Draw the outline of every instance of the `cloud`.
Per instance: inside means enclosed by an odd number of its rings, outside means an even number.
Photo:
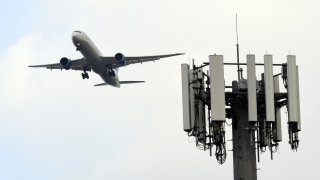
[[[1,66],[0,76],[1,86],[0,93],[3,100],[8,103],[12,102],[13,103],[17,103],[22,101],[28,98],[28,94],[30,90],[28,83],[30,82],[30,77],[27,66],[36,58],[36,53],[41,50],[39,42],[42,41],[41,35],[37,33],[30,33],[25,35],[18,40],[15,44],[10,47],[2,54],[0,58]]]

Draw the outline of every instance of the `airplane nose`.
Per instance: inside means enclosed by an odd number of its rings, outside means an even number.
[[[75,31],[72,33],[72,40],[74,44],[75,45],[79,44],[79,33]]]
[[[75,32],[73,32],[72,35],[72,41],[75,41],[76,40],[76,36],[78,34]]]

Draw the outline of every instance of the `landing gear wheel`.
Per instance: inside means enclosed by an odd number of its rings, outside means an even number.
[[[88,73],[84,72],[86,73],[82,73],[82,78],[85,79],[89,79],[89,77]]]

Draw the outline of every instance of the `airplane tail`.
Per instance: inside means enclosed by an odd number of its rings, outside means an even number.
[[[146,81],[120,81],[120,84],[130,84],[139,83],[143,83]],[[94,85],[95,86],[104,86],[109,84],[106,83],[103,83]]]

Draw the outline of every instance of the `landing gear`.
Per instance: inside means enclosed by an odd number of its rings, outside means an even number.
[[[82,78],[85,79],[89,79],[89,76],[87,72],[83,72],[85,73],[82,73]]]
[[[115,74],[114,70],[110,70],[109,69],[108,74],[110,77],[114,77],[115,75]]]
[[[80,49],[80,44],[77,44],[76,47],[76,51],[79,51]]]

